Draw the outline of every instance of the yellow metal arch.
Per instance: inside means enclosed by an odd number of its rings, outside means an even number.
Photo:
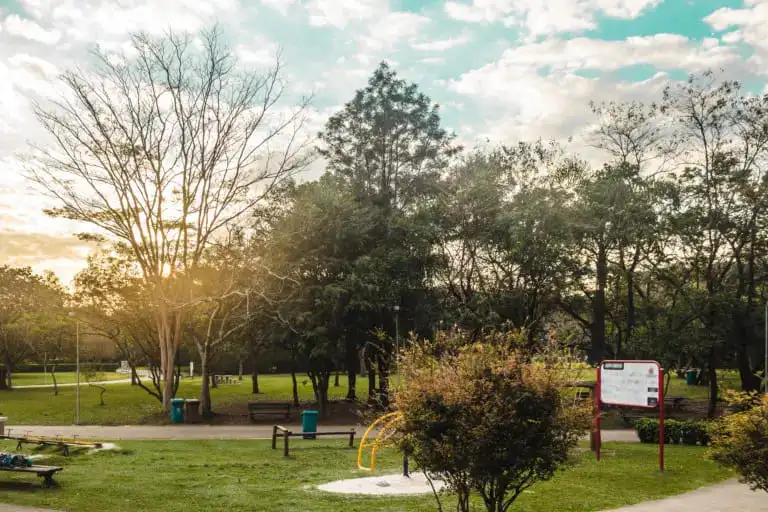
[[[397,431],[393,428],[402,417],[401,412],[393,412],[380,417],[372,423],[364,433],[359,446],[357,465],[358,469],[369,472],[372,472],[375,468],[375,455],[378,448],[383,447]],[[370,462],[370,467],[363,466],[363,455],[366,448],[371,447]],[[369,436],[374,429],[381,424],[381,428],[376,437],[369,441]]]

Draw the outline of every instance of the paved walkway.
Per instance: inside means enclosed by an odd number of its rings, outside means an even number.
[[[58,511],[47,509],[33,508],[16,505],[10,505],[0,504],[0,512],[56,512]]]
[[[645,502],[637,505],[616,509],[610,512],[745,512],[763,512],[768,511],[768,497],[765,492],[760,491],[756,492],[751,491],[747,486],[739,483],[735,480],[730,480],[723,483],[707,487],[691,492],[659,500]]]
[[[167,440],[180,439],[184,440],[201,439],[270,439],[272,434],[272,425],[229,425],[211,426],[207,425],[129,426],[22,426],[6,425],[6,434],[23,435],[28,432],[33,436],[56,436],[71,437],[77,434],[77,438],[100,440]],[[603,442],[639,442],[634,430],[607,430],[602,433]],[[367,427],[363,425],[321,425],[319,429],[348,430],[354,427],[358,435],[362,435]],[[301,431],[300,425],[285,425],[296,431]]]

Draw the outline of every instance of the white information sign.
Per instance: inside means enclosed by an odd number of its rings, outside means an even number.
[[[601,363],[600,392],[600,401],[605,404],[646,407],[658,407],[660,394],[659,385],[659,377],[660,367],[658,363],[653,361],[605,361]]]

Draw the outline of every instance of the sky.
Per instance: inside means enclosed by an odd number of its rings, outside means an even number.
[[[259,68],[269,65],[278,50],[284,61],[284,75],[293,98],[314,94],[307,129],[314,132],[364,84],[380,60],[387,60],[402,77],[418,83],[421,89],[442,107],[443,125],[457,134],[459,140],[470,146],[480,141],[513,144],[521,140],[556,139],[598,163],[600,157],[584,145],[585,135],[595,124],[588,101],[655,101],[667,83],[707,69],[724,70],[721,76],[742,81],[751,93],[768,92],[768,0],[110,0],[0,0],[0,265],[31,266],[37,271],[54,270],[66,284],[86,264],[84,259],[92,248],[72,235],[83,230],[69,221],[49,219],[41,211],[52,203],[23,178],[21,163],[30,143],[47,143],[32,114],[30,100],[56,94],[58,73],[76,66],[88,69],[88,50],[96,45],[119,51],[132,31],[160,34],[167,29],[197,31],[218,21],[243,64]]]

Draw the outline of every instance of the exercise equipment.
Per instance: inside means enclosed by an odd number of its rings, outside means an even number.
[[[364,433],[359,445],[357,465],[358,469],[368,472],[373,472],[375,468],[375,458],[377,450],[392,446],[396,443],[392,439],[397,433],[397,426],[403,419],[401,412],[394,412],[383,415],[373,422]],[[364,466],[363,462],[365,451],[370,447],[370,466]],[[379,429],[375,436],[370,439],[371,433],[378,427]],[[407,462],[404,461],[404,472],[407,477]]]

